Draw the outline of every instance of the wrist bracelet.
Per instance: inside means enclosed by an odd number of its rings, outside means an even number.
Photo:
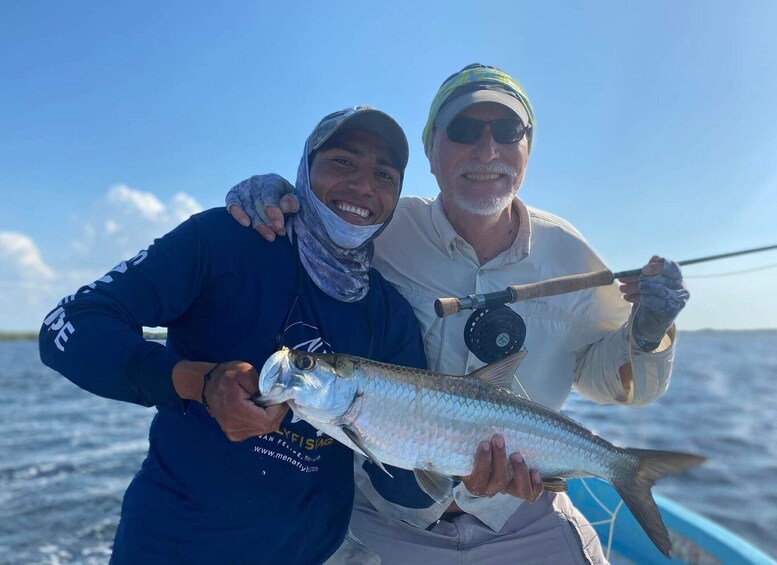
[[[201,402],[203,406],[209,415],[213,416],[205,396],[205,391],[207,383],[212,379],[212,375],[215,370],[221,365],[217,364],[203,376],[203,384],[201,394]]]

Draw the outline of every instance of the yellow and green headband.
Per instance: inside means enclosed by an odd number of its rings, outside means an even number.
[[[433,133],[435,126],[446,128],[447,124],[435,124],[442,108],[459,97],[477,91],[490,91],[493,95],[492,100],[501,103],[510,108],[528,125],[534,127],[534,115],[532,107],[521,85],[504,72],[496,68],[482,65],[470,65],[448,78],[441,86],[432,102],[428,118],[422,134],[425,153],[429,158],[431,151]],[[529,134],[528,141],[530,151],[533,136]],[[452,119],[454,116],[448,116],[448,120]]]

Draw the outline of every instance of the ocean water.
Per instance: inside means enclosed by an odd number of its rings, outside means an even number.
[[[0,342],[0,542],[0,563],[107,563],[124,490],[143,459],[147,446],[147,429],[155,410],[99,398],[81,390],[40,363],[35,341]],[[710,461],[682,476],[669,478],[658,484],[655,491],[715,521],[777,558],[777,336],[777,332],[680,333],[672,385],[662,400],[643,408],[599,406],[573,395],[565,407],[566,412],[604,437],[620,445],[692,451],[706,455]]]

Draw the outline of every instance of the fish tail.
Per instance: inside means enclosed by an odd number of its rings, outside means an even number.
[[[612,484],[645,532],[661,552],[668,558],[670,558],[671,542],[657,506],[652,496],[651,489],[656,482],[665,476],[677,473],[700,464],[706,459],[702,456],[677,452],[628,448],[623,451],[636,463],[617,473]]]

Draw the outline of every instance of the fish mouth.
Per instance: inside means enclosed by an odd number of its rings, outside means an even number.
[[[283,403],[294,397],[290,390],[279,384],[275,384],[267,393],[257,393],[251,397],[251,401],[259,407],[266,407]]]
[[[264,407],[279,404],[289,399],[292,395],[286,385],[288,380],[283,378],[288,371],[288,350],[285,348],[272,354],[264,364],[260,372],[258,386],[260,391],[250,398],[257,406]]]

